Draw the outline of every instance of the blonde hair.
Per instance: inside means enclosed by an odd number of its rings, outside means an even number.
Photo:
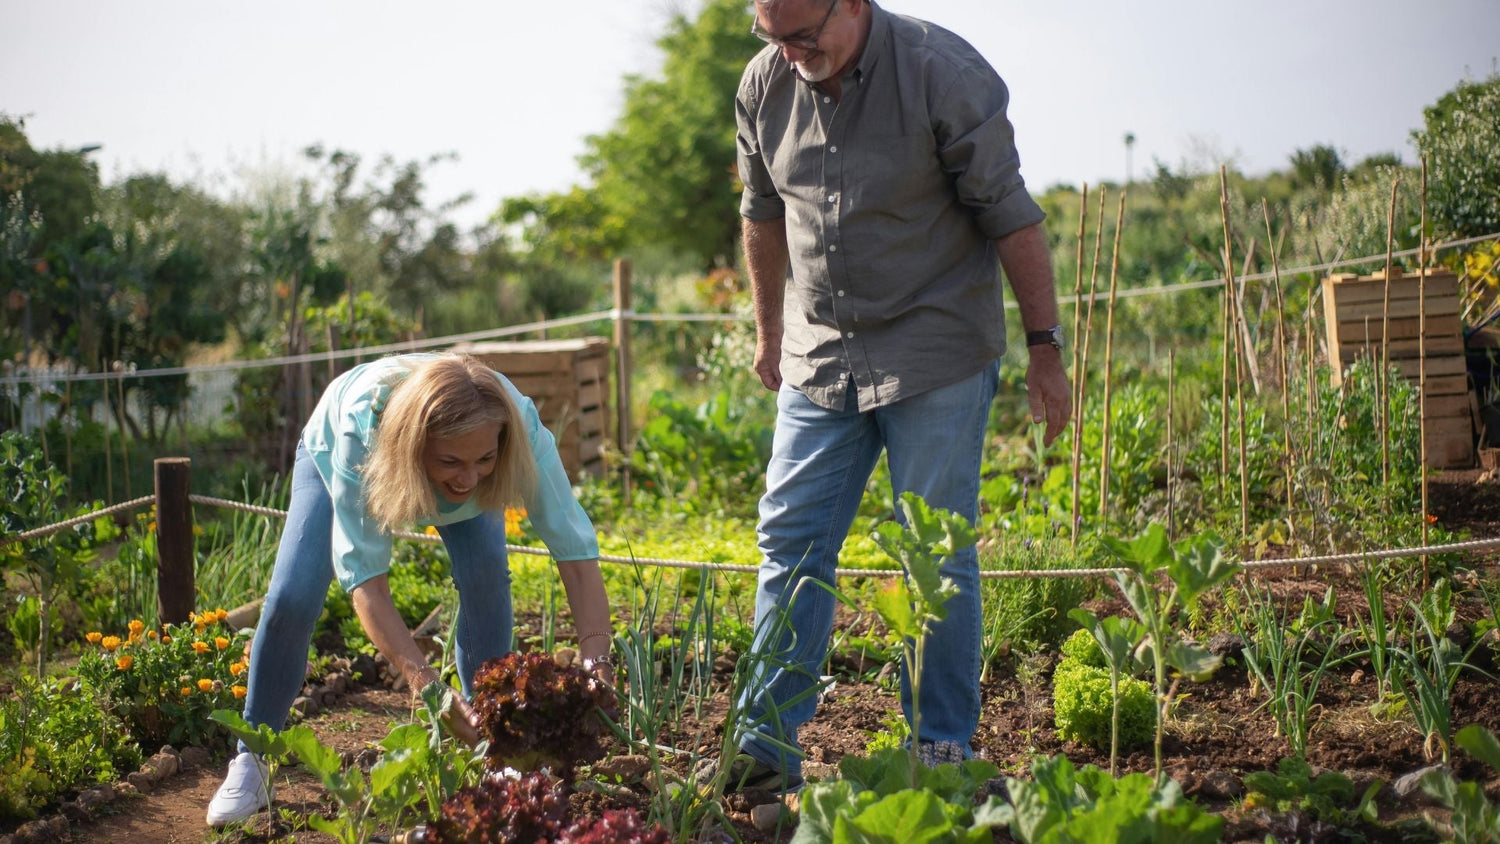
[[[472,496],[482,511],[497,512],[535,491],[537,471],[516,403],[493,371],[469,355],[446,354],[418,363],[406,377],[393,386],[384,410],[380,412],[371,449],[363,468],[362,486],[366,509],[386,532],[438,512],[437,497],[423,467],[423,453],[429,439],[463,436],[488,423],[499,424],[495,469],[477,483]]]

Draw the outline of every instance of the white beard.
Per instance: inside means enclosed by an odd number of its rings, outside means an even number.
[[[822,54],[809,62],[792,62],[793,66],[799,76],[808,83],[816,83],[824,81],[832,75],[834,69],[828,54]]]

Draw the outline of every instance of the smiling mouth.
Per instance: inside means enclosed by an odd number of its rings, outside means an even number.
[[[446,488],[453,496],[466,496],[473,491],[472,487],[462,489],[447,483]]]

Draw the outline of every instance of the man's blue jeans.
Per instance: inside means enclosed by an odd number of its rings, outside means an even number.
[[[981,455],[989,410],[998,386],[998,362],[967,379],[864,413],[855,408],[852,390],[844,411],[828,411],[784,383],[778,395],[778,417],[767,477],[767,490],[760,503],[759,547],[763,553],[757,596],[754,665],[740,702],[746,730],[740,747],[760,761],[791,774],[800,771],[800,753],[795,750],[797,729],[815,714],[817,683],[831,633],[836,599],[814,581],[832,585],[839,552],[882,448],[887,452],[894,495],[913,490],[932,507],[952,510],[973,522],[976,518]],[[972,546],[944,563],[942,573],[957,585],[960,593],[947,604],[947,618],[931,631],[921,683],[921,740],[956,742],[967,754],[980,714],[981,616],[977,553]],[[910,679],[902,665],[902,703],[910,719]]]
[[[331,554],[333,508],[331,498],[306,451],[299,445],[293,470],[289,509],[271,580],[253,643],[243,718],[252,725],[266,724],[279,731],[284,727],[292,703],[304,683],[308,650],[333,577]],[[503,514],[485,513],[479,517],[437,528],[450,555],[452,575],[460,598],[460,611],[455,627],[455,656],[464,693],[469,695],[474,673],[484,661],[507,654],[514,629]]]

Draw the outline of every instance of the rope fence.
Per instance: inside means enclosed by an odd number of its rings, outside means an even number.
[[[1245,561],[1240,563],[1242,574],[1272,569],[1361,562],[1370,560],[1417,557],[1500,549],[1500,536],[1442,544],[1281,559]],[[156,496],[143,496],[52,524],[0,538],[0,546],[44,537],[95,519],[138,508],[156,502]],[[758,573],[759,566],[678,559],[600,554],[599,561],[605,563],[740,573]],[[978,575],[984,579],[1098,578],[1127,573],[1129,568],[1103,568],[983,570]],[[192,504],[218,507],[264,516],[284,519],[288,511],[215,497],[191,494],[187,498]],[[873,569],[839,568],[834,572],[837,578],[891,578],[904,575],[900,569]],[[507,544],[506,551],[512,554],[548,557],[551,553],[545,548]],[[425,533],[398,530],[393,536],[403,539],[434,543],[441,542],[440,537]]]

